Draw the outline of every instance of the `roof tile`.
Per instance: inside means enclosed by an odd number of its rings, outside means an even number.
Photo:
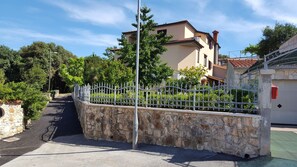
[[[230,62],[233,67],[238,68],[248,68],[250,67],[258,61],[255,59],[246,59],[242,60],[236,59],[229,59],[228,61]]]

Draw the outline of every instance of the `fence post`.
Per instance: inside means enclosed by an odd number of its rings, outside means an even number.
[[[90,102],[90,85],[89,84],[85,86],[83,88],[83,101]]]
[[[77,84],[75,84],[74,91],[74,98],[78,98],[79,96],[79,85]]]
[[[116,86],[114,86],[114,105],[116,105]]]
[[[82,99],[82,86],[80,86],[78,87],[79,95],[78,97],[81,101]]]
[[[193,98],[193,111],[195,111],[196,103],[196,85],[194,85]]]
[[[148,105],[148,87],[146,85],[145,90],[145,104],[146,102],[145,106],[147,109]]]
[[[85,91],[85,86],[81,86],[81,100],[84,101]]]
[[[271,117],[271,92],[272,80],[272,76],[275,72],[275,70],[269,69],[268,70],[262,69],[260,72],[259,80],[258,93],[259,115],[260,114],[262,118],[260,129],[261,138],[260,139],[260,155],[269,155],[271,154],[270,149],[270,139]]]

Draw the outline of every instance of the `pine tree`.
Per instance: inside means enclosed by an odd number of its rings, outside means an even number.
[[[141,85],[146,86],[158,84],[162,82],[162,80],[166,80],[168,77],[173,75],[173,71],[170,67],[165,64],[167,63],[162,63],[159,56],[167,50],[164,46],[172,37],[162,33],[152,34],[152,33],[157,25],[152,18],[154,16],[149,14],[151,10],[145,6],[141,10],[140,20],[141,18],[140,31],[140,41],[139,64],[139,81]],[[120,50],[117,54],[121,55],[119,59],[129,67],[131,67],[134,71],[136,68],[136,40],[132,42],[128,42],[128,41],[123,34],[120,40],[119,38],[119,45],[123,47]],[[131,26],[137,27],[136,22]],[[136,31],[134,35],[136,36]],[[137,15],[136,18],[137,21]]]

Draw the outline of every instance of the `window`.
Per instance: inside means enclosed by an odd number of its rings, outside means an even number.
[[[208,66],[209,64],[208,69],[211,70],[212,68],[212,62],[210,61],[208,61]]]
[[[207,62],[208,64],[207,60],[207,56],[208,55],[204,54],[204,66],[207,67]]]
[[[209,43],[209,49],[212,49],[213,47],[213,42],[211,40]]]
[[[1,107],[0,110],[0,118],[4,116],[4,111]]]
[[[157,34],[160,34],[163,38],[167,33],[167,29],[161,29],[163,30],[159,30],[158,29]]]
[[[209,45],[209,49],[212,49],[213,47],[213,43],[211,38],[209,37],[207,37],[207,44]]]

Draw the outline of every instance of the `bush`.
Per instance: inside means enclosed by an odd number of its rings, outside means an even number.
[[[29,85],[24,82],[19,82],[17,83],[11,82],[4,85],[0,85],[0,99],[2,99],[2,101],[7,102],[19,100],[23,101],[22,107],[24,110],[25,119],[31,119],[35,120],[39,118],[41,114],[41,112],[45,107],[47,103],[48,100],[45,95],[41,94],[43,93],[31,85]]]
[[[148,101],[146,101],[146,95],[144,91],[139,91],[139,106],[146,106],[147,103],[149,107],[171,108],[180,109],[193,109],[193,105],[194,93],[185,93],[167,94],[163,94],[159,92],[148,92],[147,97],[148,95]],[[217,108],[223,108],[227,110],[232,107],[226,103],[231,101],[233,96],[226,94],[217,95],[214,91],[210,91],[209,94],[203,93],[205,94],[199,92],[195,94],[195,105],[197,110],[211,110],[209,109],[217,110]],[[91,101],[94,102],[104,104],[114,104],[114,94],[100,93],[91,94]],[[133,92],[128,91],[128,92],[120,94],[116,94],[116,103],[124,105],[134,105],[135,98]]]
[[[256,100],[256,96],[257,94],[251,91],[239,89],[233,89],[232,88],[231,93],[234,98],[233,97],[233,102],[235,102],[240,103],[234,106],[237,108],[245,109],[242,111],[246,112],[246,111],[250,112],[254,112],[254,109],[256,109],[255,105],[251,103],[254,102]]]

